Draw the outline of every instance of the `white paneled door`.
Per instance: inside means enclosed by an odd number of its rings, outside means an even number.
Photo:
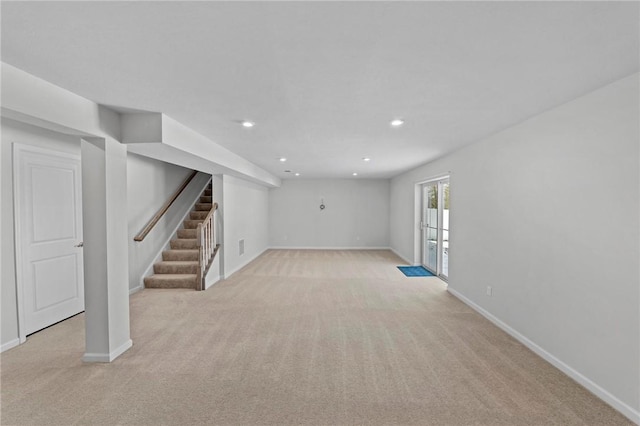
[[[29,334],[83,311],[84,301],[82,236],[81,169],[80,156],[52,151],[14,143],[14,184],[16,223],[17,260],[20,320],[20,334],[22,338]]]

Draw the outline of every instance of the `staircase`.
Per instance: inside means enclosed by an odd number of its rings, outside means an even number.
[[[183,221],[183,229],[177,230],[177,238],[170,241],[170,250],[162,252],[162,261],[154,264],[154,275],[144,278],[145,288],[182,288],[197,289],[197,284],[199,265],[199,252],[197,244],[197,227],[207,216],[213,207],[211,182],[209,184],[189,214],[189,219]]]

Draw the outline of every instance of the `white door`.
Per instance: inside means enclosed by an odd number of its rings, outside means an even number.
[[[82,236],[81,170],[79,155],[67,154],[14,143],[14,185],[18,282],[21,338],[80,312],[84,311],[84,298]]]

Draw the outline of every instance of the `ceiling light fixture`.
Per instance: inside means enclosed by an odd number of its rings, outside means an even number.
[[[241,123],[243,127],[247,128],[251,128],[255,126],[255,123],[250,121],[242,121]]]
[[[351,175],[356,176],[359,174],[355,172]]]
[[[288,160],[284,157],[282,157],[278,159],[280,160],[278,161],[282,162],[286,162]]]
[[[372,161],[371,160],[371,159],[367,157],[364,157],[362,160],[366,162]]]
[[[402,126],[404,124],[404,120],[400,119],[395,119],[390,122],[391,126],[396,127]]]
[[[295,176],[300,176],[300,173],[295,173]]]

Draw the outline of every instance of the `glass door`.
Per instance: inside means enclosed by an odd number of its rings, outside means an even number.
[[[438,263],[438,201],[438,187],[437,183],[430,183],[423,186],[423,207],[422,230],[422,262],[425,267],[433,273],[437,275]]]
[[[425,183],[422,187],[422,218],[421,222],[422,236],[422,262],[423,266],[434,274],[446,280],[449,272],[449,180],[446,178],[441,180]]]

